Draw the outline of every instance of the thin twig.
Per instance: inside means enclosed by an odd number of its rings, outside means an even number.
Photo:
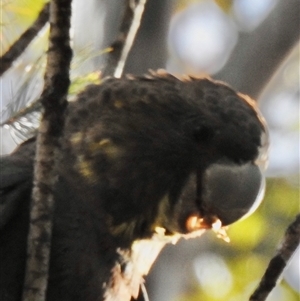
[[[147,0],[126,0],[126,5],[124,15],[121,24],[118,38],[112,43],[111,47],[113,50],[109,53],[107,61],[106,67],[103,71],[103,77],[108,76],[112,76],[119,78],[122,76],[123,70],[129,53],[132,46],[138,30]]]
[[[39,130],[37,141],[37,148],[34,178],[34,184],[30,216],[30,226],[28,238],[28,247],[27,251],[28,255],[24,288],[23,293],[23,301],[44,301],[46,297],[52,230],[52,220],[54,204],[53,194],[53,190],[57,177],[55,171],[57,153],[59,145],[59,138],[62,134],[64,122],[64,113],[67,106],[66,96],[70,82],[69,75],[69,71],[72,54],[69,35],[71,10],[71,0],[52,0],[50,4],[50,24],[49,47],[47,59],[47,64],[45,76],[45,84],[41,99],[44,111]]]
[[[22,109],[17,112],[7,120],[3,121],[5,122],[0,123],[0,126],[11,125],[22,117],[26,116],[26,115],[31,113],[40,111],[41,107],[40,99],[38,99],[26,107]]]
[[[272,258],[264,275],[259,285],[255,291],[250,297],[249,301],[264,301],[275,286],[277,281],[285,267],[286,267],[287,263],[292,256],[299,245],[300,241],[300,214],[298,214],[294,222],[290,224],[286,231],[284,238],[280,247],[276,255]]]
[[[24,51],[30,43],[36,36],[41,29],[42,29],[49,19],[49,3],[46,3],[34,23],[21,35],[18,39],[8,50],[4,55],[0,57],[0,76],[8,69],[10,68],[12,64]]]

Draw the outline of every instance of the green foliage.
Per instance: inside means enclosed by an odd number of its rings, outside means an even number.
[[[100,72],[92,72],[85,75],[81,75],[73,79],[69,89],[69,94],[70,96],[74,96],[83,90],[87,85],[92,84],[100,84]]]
[[[214,0],[221,8],[223,10],[226,12],[229,12],[232,6],[233,0]]]
[[[214,1],[225,13],[229,12],[232,6],[233,2],[233,0],[214,0]],[[202,1],[203,0],[177,0],[176,3],[176,10],[180,10],[185,8],[189,5],[193,3],[198,3]]]
[[[36,18],[42,8],[48,1],[42,0],[13,0],[15,1],[9,0],[4,0],[5,10],[19,17],[14,19],[21,25],[25,26],[26,27],[30,25]]]
[[[1,15],[1,31],[0,40],[2,48],[2,53],[4,53],[8,48],[35,20],[41,10],[43,6],[47,1],[41,0],[3,0],[0,5]]]

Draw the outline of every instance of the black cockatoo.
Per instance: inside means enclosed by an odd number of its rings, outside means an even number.
[[[211,227],[223,237],[223,227],[234,222],[255,209],[261,201],[264,190],[264,178],[262,172],[267,160],[268,136],[265,123],[254,102],[249,98],[236,92],[225,84],[204,78],[187,77],[180,79],[159,70],[140,77],[127,76],[121,79],[107,78],[99,85],[91,85],[68,105],[64,133],[58,158],[57,171],[59,178],[54,191],[55,204],[47,301],[127,301],[138,296],[140,286],[159,252],[166,243],[175,242],[181,237],[187,238],[199,235]],[[24,143],[12,154],[1,158],[1,218],[0,247],[1,251],[0,280],[0,300],[20,300],[24,278],[26,254],[26,243],[29,219],[29,203],[32,185],[35,145],[35,138]]]

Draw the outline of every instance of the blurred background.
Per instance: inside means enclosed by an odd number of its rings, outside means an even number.
[[[227,243],[219,239],[212,233],[208,232],[200,238],[187,241],[180,241],[176,246],[170,245],[164,249],[146,280],[146,286],[151,301],[220,301],[239,301],[248,300],[278,246],[286,228],[299,211],[299,118],[300,0],[168,0],[148,0],[140,30],[126,66],[126,72],[137,74],[145,73],[149,69],[165,68],[170,72],[177,74],[208,75],[228,83],[234,88],[257,99],[269,126],[271,141],[269,167],[267,173],[267,190],[264,202],[252,216],[231,226],[228,231],[231,242]],[[71,76],[70,100],[88,84],[100,82],[100,72],[105,63],[106,49],[116,37],[123,7],[121,0],[73,0],[72,34],[74,51]],[[1,78],[0,93],[1,125],[1,155],[12,151],[18,143],[30,135],[38,122],[39,113],[31,112],[21,118],[13,119],[20,110],[37,99],[42,89],[48,29],[47,25],[23,54]],[[35,19],[46,1],[39,0],[1,0],[1,55]],[[268,301],[300,301],[300,255],[299,250],[285,271],[280,283],[269,297]]]

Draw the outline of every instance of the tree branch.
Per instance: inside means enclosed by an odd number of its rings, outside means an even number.
[[[41,29],[42,29],[49,19],[49,3],[46,3],[34,23],[27,29],[9,49],[4,55],[0,57],[0,76],[11,67],[12,63],[21,55],[30,43],[36,36]]]
[[[146,1],[148,0],[127,0],[126,3],[123,19],[120,26],[119,35],[117,39],[112,43],[111,48],[113,49],[108,55],[106,67],[103,71],[103,77],[111,75],[118,78],[122,75],[127,57],[131,48],[140,24]]]
[[[300,214],[298,214],[294,222],[290,224],[286,231],[284,238],[280,247],[276,255],[272,258],[264,275],[259,285],[255,291],[250,297],[249,301],[264,301],[275,286],[278,279],[283,271],[289,260],[299,245],[300,241]]]
[[[242,33],[236,46],[224,68],[214,76],[214,78],[226,81],[236,89],[255,98],[258,97],[281,63],[286,56],[292,49],[299,40],[300,34],[299,28],[300,22],[299,16],[300,12],[300,7],[299,0],[291,0],[289,1],[279,1],[275,8],[261,25],[251,33]]]
[[[45,76],[45,84],[41,99],[44,111],[39,130],[37,144],[36,160],[30,217],[30,225],[27,250],[28,255],[24,289],[23,296],[23,301],[40,301],[45,300],[46,294],[48,275],[52,230],[52,218],[54,205],[53,192],[53,188],[57,179],[55,172],[55,168],[57,153],[59,145],[59,138],[62,134],[64,121],[64,113],[67,106],[66,96],[70,82],[69,75],[69,71],[72,54],[69,35],[71,10],[71,0],[52,0],[50,4],[50,27],[49,46],[46,71]]]

